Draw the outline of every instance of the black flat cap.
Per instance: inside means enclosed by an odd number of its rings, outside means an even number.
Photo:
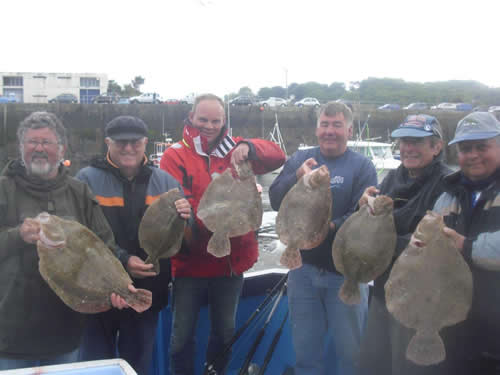
[[[140,119],[136,117],[132,116],[117,116],[107,124],[105,128],[105,136],[110,138],[114,140],[135,140],[147,137],[148,129],[147,125]]]

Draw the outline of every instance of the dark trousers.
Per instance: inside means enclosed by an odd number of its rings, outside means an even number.
[[[147,375],[151,366],[152,355],[158,320],[158,311],[154,311],[148,310],[140,314],[129,308],[130,309],[119,310],[113,309],[104,313],[93,315],[89,315],[80,350],[80,360],[83,361],[116,358],[123,358],[130,364],[139,375]]]

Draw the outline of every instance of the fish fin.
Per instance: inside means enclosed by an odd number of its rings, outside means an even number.
[[[144,262],[146,264],[153,264],[153,269],[151,270],[157,274],[157,275],[160,274],[160,264],[158,259],[154,260],[153,259],[151,256],[148,256]]]
[[[302,267],[302,261],[300,253],[298,249],[287,246],[286,250],[285,251],[282,255],[280,259],[281,264],[290,269],[291,270]]]
[[[230,255],[231,251],[231,246],[229,238],[226,232],[219,231],[215,231],[212,235],[208,243],[207,248],[207,252],[218,258]]]
[[[150,308],[152,303],[152,295],[151,291],[143,289],[137,289],[136,293],[129,292],[125,298],[124,298],[128,305],[137,312],[140,313]]]
[[[417,331],[410,341],[406,353],[406,358],[418,365],[428,366],[442,362],[446,357],[445,347],[443,342],[437,331],[433,332],[425,332]]]
[[[361,298],[359,290],[359,285],[351,280],[345,279],[343,284],[340,289],[338,294],[340,299],[346,304],[349,305],[359,304],[361,302]]]

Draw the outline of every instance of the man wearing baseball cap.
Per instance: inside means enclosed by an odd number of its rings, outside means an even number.
[[[456,144],[460,170],[444,178],[445,191],[436,202],[434,210],[444,215],[446,226],[445,231],[453,241],[469,265],[473,275],[474,287],[472,306],[466,321],[456,326],[452,338],[444,338],[448,357],[456,363],[457,373],[466,374],[498,374],[500,367],[500,211],[500,124],[491,113],[481,112],[473,112],[458,122],[454,138],[448,144]]]
[[[112,229],[116,241],[123,250],[118,257],[133,279],[136,286],[153,291],[153,303],[150,309],[140,314],[131,309],[110,311],[90,316],[81,347],[81,360],[93,360],[115,358],[117,350],[120,357],[128,361],[138,374],[147,374],[149,371],[159,312],[168,302],[168,285],[170,281],[170,263],[167,259],[160,261],[161,271],[159,275],[152,271],[153,265],[144,263],[146,254],[139,244],[138,235],[139,224],[148,205],[165,192],[175,188],[182,190],[176,180],[164,171],[154,167],[147,159],[145,152],[147,141],[148,128],[141,119],[131,116],[117,116],[105,126],[105,142],[108,149],[107,156],[94,159],[89,167],[83,169],[75,176],[89,185],[96,197]],[[183,198],[175,202],[179,215],[185,219],[190,217],[190,203]]]
[[[368,197],[377,194],[389,195],[394,201],[393,215],[397,234],[397,242],[394,251],[393,262],[399,256],[408,244],[412,234],[421,219],[434,204],[443,191],[442,177],[452,171],[442,162],[443,144],[441,126],[435,117],[423,114],[409,115],[390,135],[399,142],[401,165],[395,170],[390,171],[378,188],[373,186],[366,189],[359,203],[360,206],[367,203]],[[387,270],[374,281],[369,309],[367,326],[361,346],[361,375],[373,374],[396,375],[446,374],[446,363],[435,366],[427,366],[424,373],[421,366],[416,365],[406,359],[406,349],[414,331],[403,326],[392,317],[386,307],[384,287],[392,268],[392,262]]]

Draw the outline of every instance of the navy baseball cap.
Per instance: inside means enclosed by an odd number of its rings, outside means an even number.
[[[436,136],[442,139],[442,133],[440,125],[438,121],[435,117],[429,115],[421,114],[416,115],[408,115],[400,126],[392,132],[391,134],[391,138],[413,137],[419,137]]]
[[[114,140],[137,140],[142,138],[147,137],[148,129],[146,124],[140,119],[136,117],[132,116],[118,116],[113,119],[106,125],[105,130],[105,136],[110,138]]]
[[[450,145],[464,141],[488,139],[500,135],[500,122],[496,119],[494,115],[488,112],[473,112],[468,115],[458,122],[454,138],[447,144]]]

